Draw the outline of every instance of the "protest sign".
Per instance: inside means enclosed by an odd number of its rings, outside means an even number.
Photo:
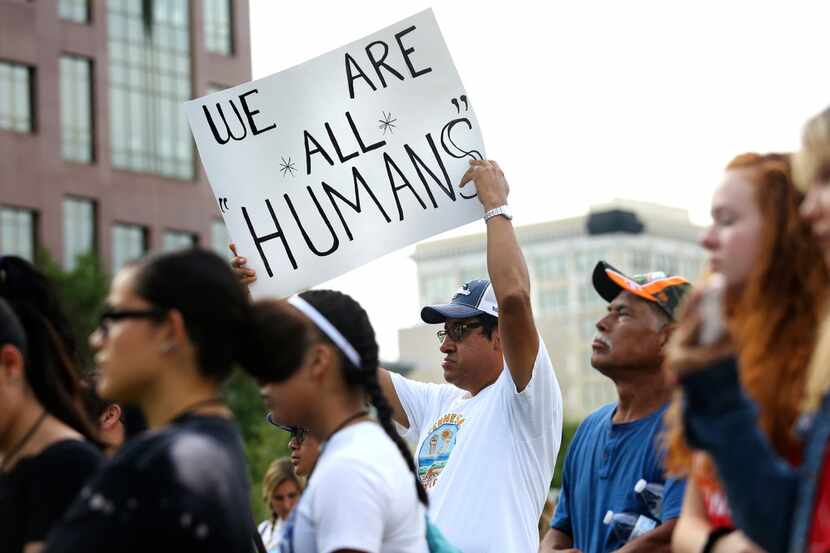
[[[471,159],[482,159],[485,154],[477,120],[431,9],[427,10],[367,37],[280,73],[187,102],[184,107],[201,159],[231,237],[259,277],[251,288],[254,297],[288,295],[332,278],[394,250],[479,218],[483,213],[472,183],[462,189],[457,186]]]

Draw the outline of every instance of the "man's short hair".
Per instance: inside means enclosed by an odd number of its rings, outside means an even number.
[[[662,307],[656,303],[647,300],[643,300],[649,307],[658,319],[659,327],[661,329],[670,324],[674,322],[674,321]]]
[[[498,328],[498,318],[491,315],[486,314],[482,314],[475,318],[481,323],[482,327],[482,333],[488,340],[492,339],[492,334],[494,329]]]

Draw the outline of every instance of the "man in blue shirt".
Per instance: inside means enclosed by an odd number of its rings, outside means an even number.
[[[662,371],[663,351],[673,329],[676,308],[691,286],[685,278],[660,273],[651,273],[629,277],[601,260],[594,269],[593,282],[596,291],[609,303],[607,314],[597,322],[592,347],[591,365],[615,383],[619,398],[618,402],[600,408],[584,420],[574,436],[565,461],[561,494],[551,526],[540,547],[540,552],[569,549],[589,553],[602,553],[619,550],[627,553],[669,551],[673,527],[680,513],[685,485],[683,481],[665,480],[662,455],[658,442],[662,427],[662,418],[673,392]],[[660,512],[654,514],[634,488],[640,479],[664,486]],[[631,514],[639,523],[633,537],[625,536],[623,531],[615,532],[613,524],[604,524],[608,511]]]

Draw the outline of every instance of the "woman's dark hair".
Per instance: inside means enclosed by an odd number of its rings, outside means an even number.
[[[151,256],[133,265],[137,271],[133,287],[136,294],[158,308],[176,310],[181,313],[189,339],[194,343],[197,353],[199,371],[205,376],[221,382],[231,373],[234,361],[242,361],[240,357],[246,348],[245,341],[252,316],[252,310],[247,293],[227,262],[214,253],[197,248]]]
[[[27,348],[27,343],[24,330],[21,322],[11,307],[5,299],[0,298],[0,346],[11,345],[15,347],[25,359]]]
[[[30,263],[16,256],[2,256],[0,260],[0,297],[4,298],[17,316],[25,332],[27,345],[24,357],[26,381],[37,399],[48,412],[95,443],[99,443],[96,428],[85,412],[79,375],[79,361],[77,344],[55,288],[50,280]]]
[[[300,297],[310,304],[328,320],[348,341],[360,356],[361,366],[355,366],[322,332],[318,331],[311,321],[286,302],[268,301],[256,302],[254,309],[254,326],[257,330],[257,347],[249,348],[258,358],[267,362],[247,363],[248,372],[260,382],[278,382],[286,380],[301,366],[305,353],[314,342],[322,339],[328,341],[338,353],[345,380],[348,385],[363,389],[377,412],[378,421],[389,438],[395,443],[414,477],[418,498],[424,505],[428,504],[427,494],[417,474],[411,452],[396,430],[392,419],[393,411],[382,392],[378,381],[379,353],[374,331],[366,311],[351,296],[332,290],[312,290],[301,293]]]

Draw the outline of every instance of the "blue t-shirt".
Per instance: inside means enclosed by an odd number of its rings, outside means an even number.
[[[680,513],[685,486],[685,480],[664,480],[663,455],[659,452],[657,441],[662,430],[662,418],[667,405],[647,417],[629,423],[611,424],[617,404],[611,404],[598,409],[584,420],[575,433],[565,461],[562,487],[556,512],[550,526],[573,537],[573,547],[585,553],[603,553],[617,550],[624,545],[612,532],[612,527],[602,522],[607,511],[636,513],[651,516],[642,498],[634,492],[635,483],[642,478],[651,483],[665,484],[661,517],[662,521],[677,518]]]

